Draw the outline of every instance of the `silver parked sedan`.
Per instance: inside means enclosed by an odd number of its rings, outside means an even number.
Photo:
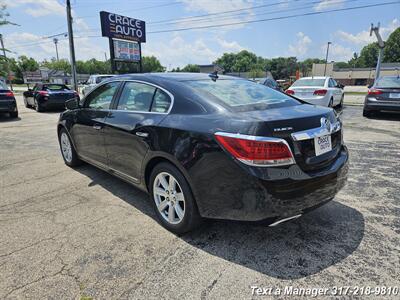
[[[286,91],[286,93],[314,105],[327,106],[329,107],[342,106],[343,102],[344,95],[343,90],[343,85],[337,83],[334,79],[330,77],[315,76],[313,77],[307,77],[301,78],[293,83]]]
[[[400,76],[382,76],[376,80],[373,86],[369,90],[364,102],[363,116],[368,117],[373,113],[381,110],[392,111],[400,111]]]

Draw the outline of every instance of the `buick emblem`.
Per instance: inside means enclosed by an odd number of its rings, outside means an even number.
[[[323,127],[327,129],[329,133],[330,131],[331,133],[331,122],[327,119],[324,117],[322,117],[320,121],[321,123],[321,127]]]

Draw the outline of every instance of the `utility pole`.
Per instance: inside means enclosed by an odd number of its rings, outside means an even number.
[[[377,63],[376,67],[374,84],[374,86],[377,79],[378,79],[380,75],[381,63],[383,55],[383,52],[385,44],[379,32],[380,23],[377,24],[379,25],[374,27],[373,23],[372,22],[370,31],[370,35],[371,37],[374,32],[376,36],[378,41],[379,50],[379,54]]]
[[[59,57],[57,43],[58,45],[58,39],[56,38],[54,38],[53,41],[55,45],[56,51],[56,55],[57,61],[59,61]]]
[[[108,59],[107,57],[107,53],[105,52],[104,52],[105,58],[106,63]]]
[[[327,44],[326,58],[325,62],[324,75],[325,76],[326,76],[326,72],[328,60],[329,48],[329,46],[333,43],[329,42]]]
[[[70,0],[66,0],[66,9],[67,15],[68,31],[69,39],[70,55],[71,71],[72,79],[73,89],[77,91],[78,89],[77,81],[76,66],[75,53],[73,35],[72,20],[71,9]]]
[[[13,90],[11,77],[10,75],[10,71],[8,59],[7,58],[5,49],[4,44],[3,37],[1,33],[0,35],[0,41],[1,47],[3,51],[3,55],[5,60],[7,71],[6,69],[7,73],[7,76],[9,80],[11,90]]]

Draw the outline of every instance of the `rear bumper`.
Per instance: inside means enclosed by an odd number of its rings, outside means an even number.
[[[0,112],[16,112],[17,110],[17,105],[15,100],[1,100],[0,103]]]
[[[195,188],[195,195],[200,213],[204,217],[248,221],[276,220],[305,213],[332,200],[340,189],[344,186],[347,179],[348,167],[348,151],[344,145],[336,159],[328,166],[320,170],[310,173],[305,173],[296,165],[284,167],[256,168],[249,168],[240,166],[224,155],[217,156],[207,163],[208,166],[204,166],[208,171],[202,175],[192,178]]]
[[[308,103],[315,105],[324,106],[328,106],[330,100],[329,95],[317,97],[309,97],[311,98],[303,97],[299,97],[295,95],[298,98]]]
[[[47,109],[52,110],[50,109],[59,110],[65,110],[65,102],[69,100],[54,100],[50,99],[48,100],[42,100],[41,99],[40,104],[43,109]]]
[[[377,110],[379,110],[400,111],[400,101],[392,100],[394,101],[387,101],[377,100],[374,98],[370,97],[366,97],[365,99],[364,106],[364,110],[370,111]]]

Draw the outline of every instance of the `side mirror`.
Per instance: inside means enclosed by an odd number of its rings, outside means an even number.
[[[80,107],[79,102],[79,100],[75,98],[71,99],[67,101],[66,101],[65,105],[68,110],[74,110],[79,108]]]

